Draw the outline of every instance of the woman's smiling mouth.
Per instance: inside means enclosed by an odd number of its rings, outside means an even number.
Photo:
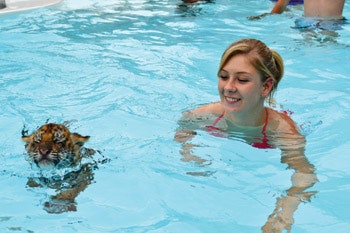
[[[225,100],[230,103],[235,103],[241,100],[240,98],[227,97],[226,95]]]

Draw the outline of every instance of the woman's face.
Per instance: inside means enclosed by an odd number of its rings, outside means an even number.
[[[271,89],[267,90],[269,85],[264,85],[258,72],[249,62],[246,57],[246,55],[235,55],[226,64],[219,73],[218,89],[219,91],[221,101],[226,113],[239,113],[243,115],[253,113],[257,110],[259,110],[263,107],[265,98]]]

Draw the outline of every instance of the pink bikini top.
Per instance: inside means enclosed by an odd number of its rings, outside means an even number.
[[[260,141],[256,142],[253,142],[251,145],[254,147],[262,149],[273,148],[275,148],[273,146],[268,143],[268,139],[267,137],[266,130],[268,123],[268,111],[265,107],[266,117],[265,122],[262,129],[262,133],[263,137],[261,138],[255,138]],[[211,126],[206,126],[207,131],[212,135],[214,136],[221,137],[226,137],[226,134],[220,129],[216,127],[216,124],[223,118],[224,114],[223,112],[213,123]]]

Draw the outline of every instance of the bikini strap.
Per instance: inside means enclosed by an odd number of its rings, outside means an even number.
[[[218,122],[223,118],[224,114],[223,112],[218,118],[215,118],[217,119],[213,122],[212,126],[215,127]]]
[[[263,127],[262,132],[263,138],[257,138],[257,139],[262,141],[258,142],[253,142],[251,145],[254,147],[262,149],[274,148],[274,146],[269,144],[268,141],[269,141],[266,133],[266,129],[268,124],[268,110],[269,109],[265,108],[266,116],[265,123]]]
[[[266,130],[268,123],[268,110],[269,109],[265,108],[266,117],[265,122],[263,126],[262,133],[264,136],[265,138],[266,136]]]

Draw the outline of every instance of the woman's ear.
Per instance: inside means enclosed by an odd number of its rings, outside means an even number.
[[[272,90],[273,88],[274,83],[274,79],[272,77],[268,77],[263,84],[262,91],[262,95],[263,97],[267,97]]]

